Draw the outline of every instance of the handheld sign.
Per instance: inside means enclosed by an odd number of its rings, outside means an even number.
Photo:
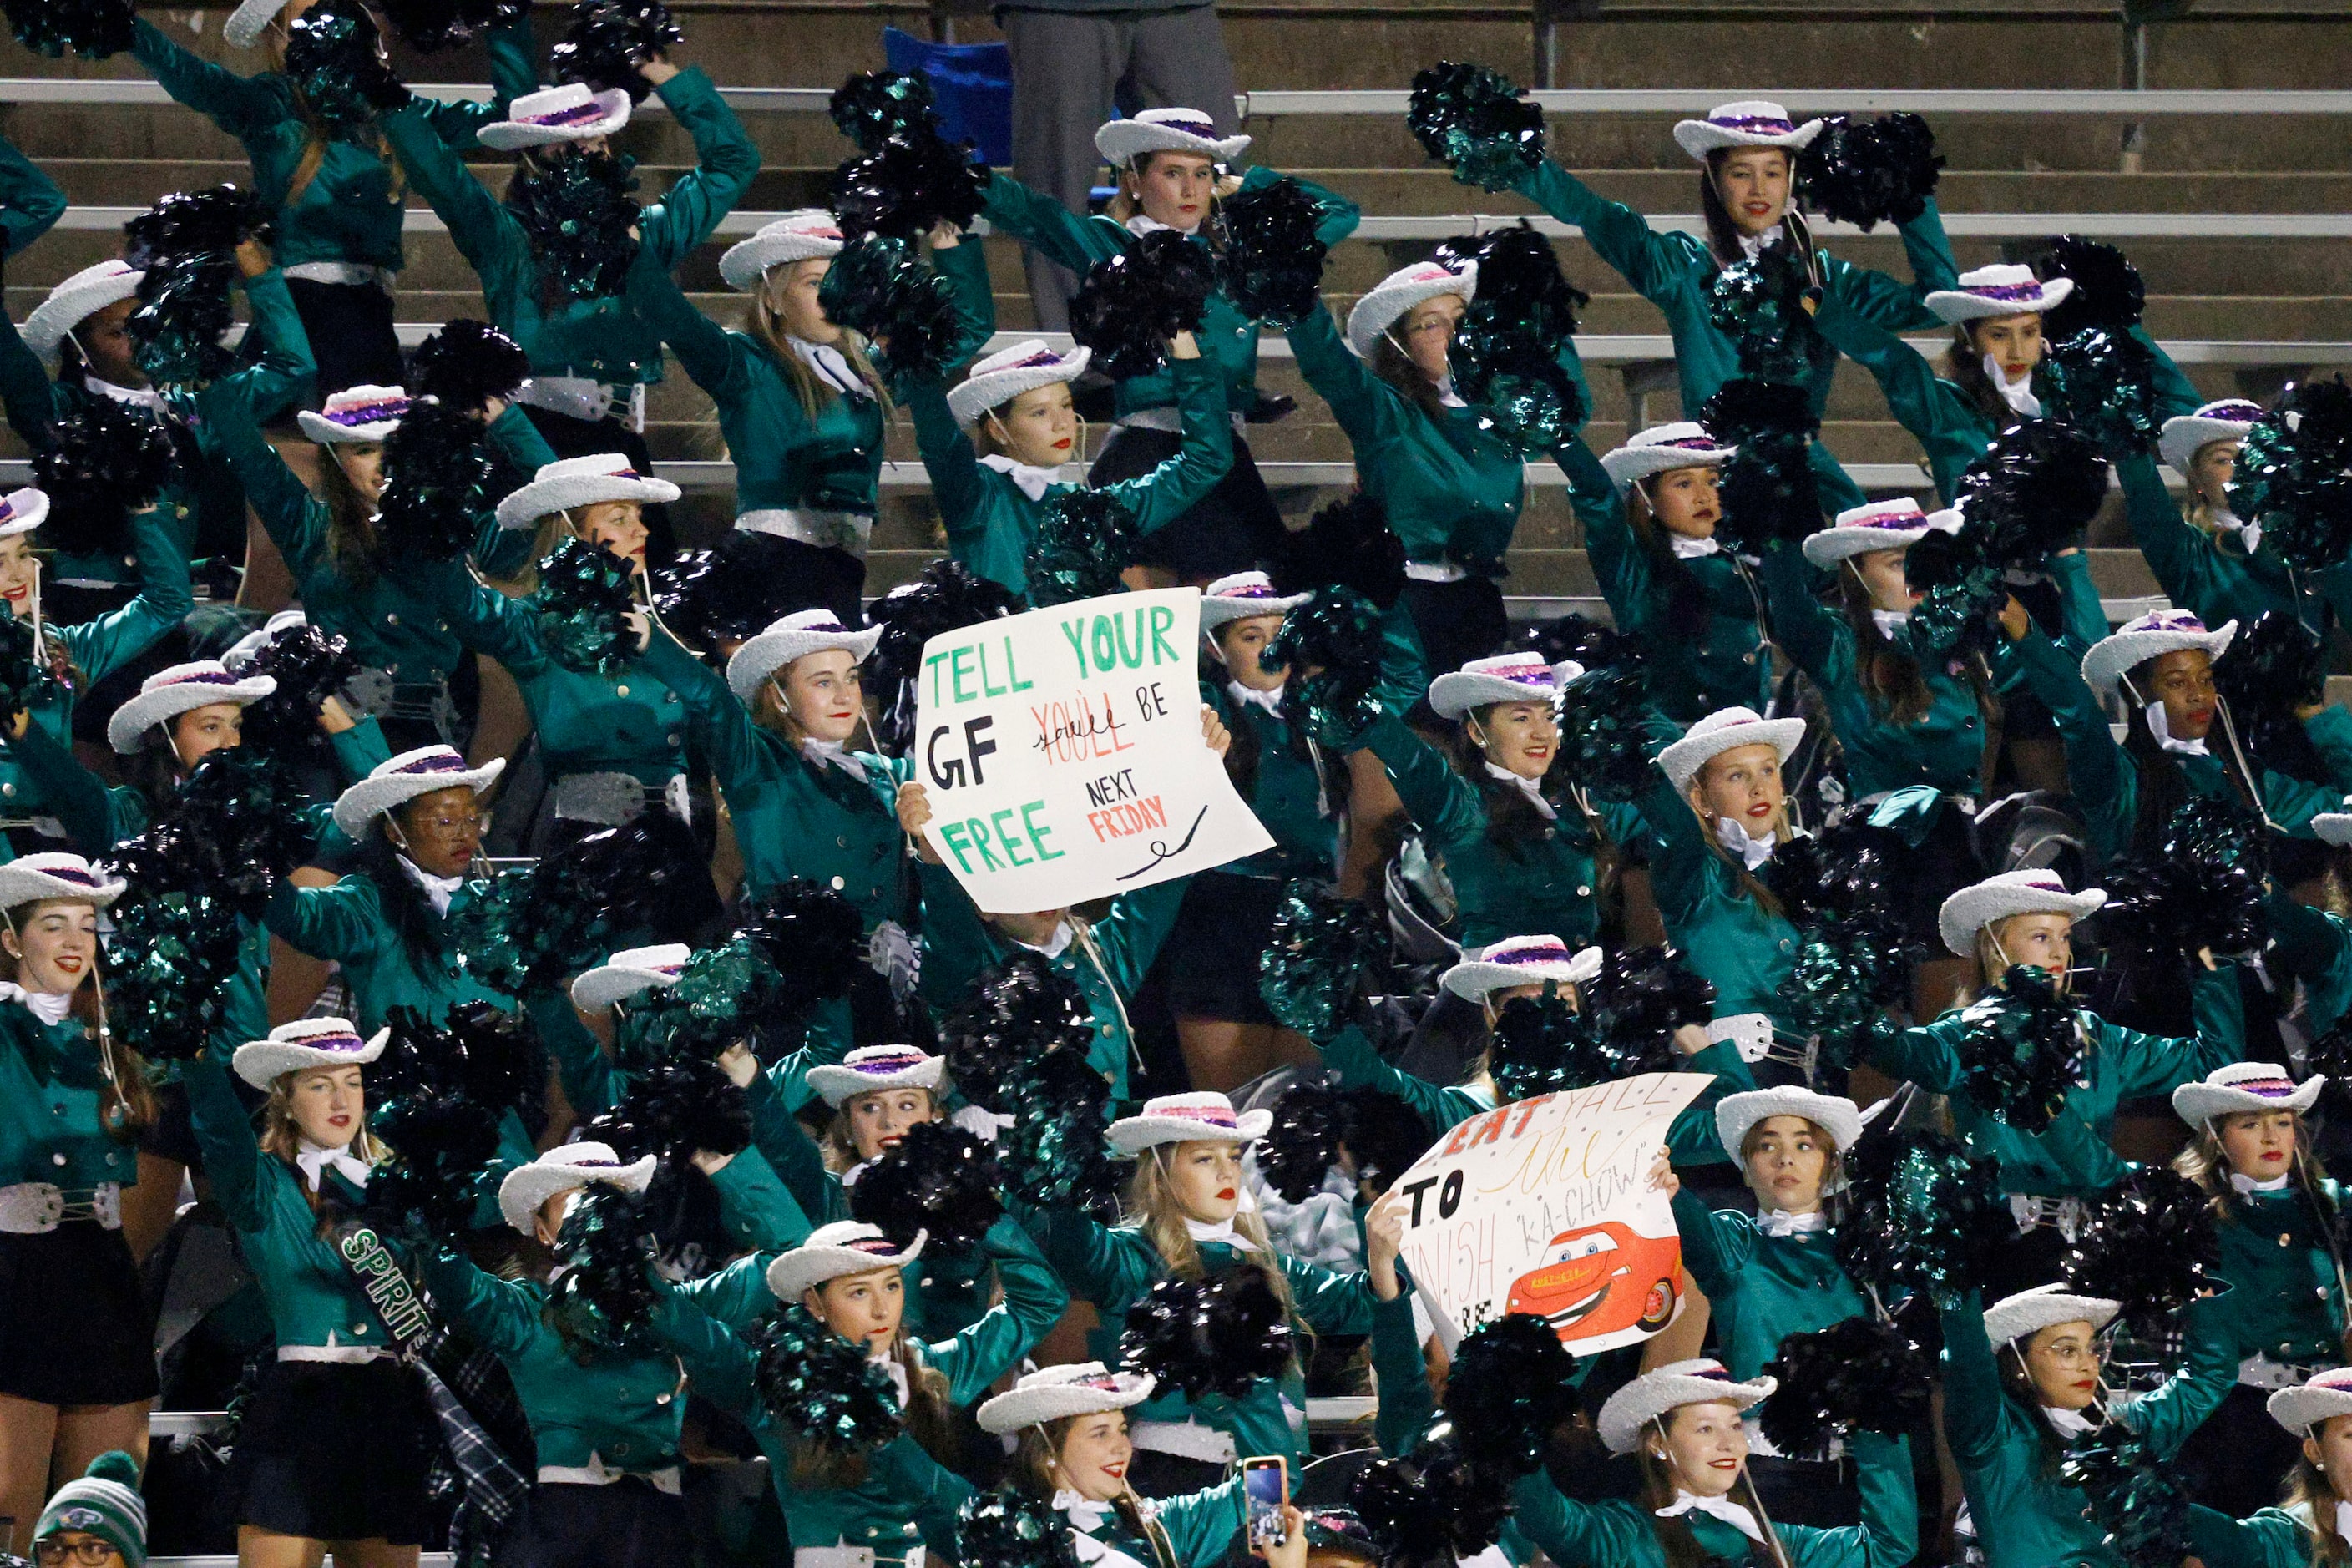
[[[1582,1355],[1644,1340],[1667,1326],[1681,1300],[1680,1247],[1667,1196],[1652,1186],[1649,1176],[1674,1118],[1705,1091],[1713,1079],[1698,1073],[1654,1073],[1507,1105],[1460,1123],[1397,1180],[1409,1200],[1402,1256],[1447,1343],[1502,1314],[1524,1311],[1547,1318],[1570,1349]]]
[[[1079,601],[943,633],[925,644],[917,710],[915,774],[931,795],[932,816],[923,835],[981,910],[996,913],[1053,910],[1212,868],[1271,847],[1272,838],[1232,786],[1219,758],[1203,743],[1198,684],[1199,591],[1171,588]]]

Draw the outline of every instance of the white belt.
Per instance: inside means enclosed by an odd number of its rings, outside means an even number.
[[[1463,567],[1450,563],[1428,563],[1408,562],[1405,566],[1405,574],[1409,580],[1437,584],[1452,583],[1465,580],[1468,574]]]
[[[583,1467],[539,1466],[536,1479],[541,1484],[560,1484],[605,1486],[628,1479],[633,1475],[650,1483],[658,1492],[677,1497],[681,1491],[681,1470],[677,1465],[648,1472],[631,1472],[606,1467],[599,1455],[592,1453],[589,1465]]]
[[[874,1548],[840,1545],[830,1547],[804,1547],[795,1549],[793,1555],[794,1568],[875,1568],[877,1562],[902,1562],[906,1568],[924,1568],[927,1553],[923,1544],[917,1542],[908,1546],[901,1558],[880,1558]]]
[[[1171,405],[1137,410],[1120,416],[1114,422],[1117,427],[1149,429],[1171,434],[1182,434],[1182,420],[1181,411]],[[1228,414],[1234,434],[1240,434],[1244,426],[1244,419],[1240,414]]]
[[[1706,1033],[1710,1044],[1731,1041],[1744,1063],[1752,1064],[1763,1060],[1769,1053],[1774,1038],[1774,1029],[1769,1016],[1759,1011],[1716,1018],[1706,1026]]]
[[[641,382],[623,386],[583,377],[536,375],[523,382],[516,395],[523,404],[593,423],[614,416],[620,408],[626,407],[628,426],[641,435],[645,427],[646,384]]]
[[[375,286],[389,293],[394,290],[397,275],[394,270],[376,265],[344,261],[318,261],[290,265],[280,268],[284,277],[324,284],[349,286]]]
[[[863,559],[866,553],[875,519],[870,515],[844,510],[807,508],[759,509],[739,514],[734,523],[737,529],[793,540],[818,547],[838,549]]]
[[[119,1184],[102,1184],[69,1200],[64,1189],[46,1183],[25,1183],[0,1188],[0,1233],[28,1235],[51,1234],[66,1220],[93,1220],[106,1229],[121,1229]]]
[[[279,1345],[276,1351],[276,1359],[281,1363],[350,1364],[364,1364],[382,1360],[396,1359],[394,1351],[382,1347],[343,1345]]]
[[[1133,1447],[1211,1464],[1233,1464],[1237,1453],[1231,1433],[1192,1421],[1178,1422],[1142,1421],[1130,1426],[1129,1434]]]
[[[2239,1384],[2267,1391],[2276,1391],[2303,1385],[2324,1368],[2320,1366],[2298,1366],[2281,1363],[2260,1354],[2244,1359],[2240,1364],[2237,1380]]]
[[[2021,1235],[2042,1226],[2055,1227],[2069,1243],[2074,1239],[2086,1216],[2086,1206],[2080,1197],[2059,1198],[2012,1194],[2009,1199],[2011,1212]]]

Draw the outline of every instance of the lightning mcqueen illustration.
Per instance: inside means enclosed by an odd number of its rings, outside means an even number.
[[[1644,1237],[1620,1223],[1609,1222],[1557,1235],[1547,1247],[1542,1263],[1514,1282],[1507,1298],[1507,1312],[1538,1314],[1549,1321],[1565,1342],[1593,1338],[1634,1327],[1653,1333],[1672,1320],[1679,1299],[1679,1241],[1675,1237]]]

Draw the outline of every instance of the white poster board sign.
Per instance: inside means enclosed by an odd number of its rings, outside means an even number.
[[[1517,1311],[1545,1316],[1570,1349],[1582,1355],[1645,1340],[1671,1321],[1682,1296],[1679,1242],[1667,1195],[1652,1186],[1649,1177],[1674,1118],[1704,1093],[1713,1079],[1698,1073],[1654,1073],[1504,1106],[1458,1124],[1400,1178],[1396,1187],[1410,1196],[1402,1256],[1447,1342],[1496,1317]]]
[[[925,644],[918,701],[914,776],[927,787],[933,813],[923,835],[981,910],[995,913],[1053,910],[1212,868],[1271,847],[1272,840],[1202,740],[1198,679],[1200,592],[1172,588],[1084,600],[944,633]]]

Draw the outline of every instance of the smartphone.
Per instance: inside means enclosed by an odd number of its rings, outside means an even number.
[[[1285,1538],[1285,1511],[1287,1505],[1286,1460],[1279,1455],[1244,1458],[1242,1465],[1249,1542],[1253,1549],[1281,1543]]]

